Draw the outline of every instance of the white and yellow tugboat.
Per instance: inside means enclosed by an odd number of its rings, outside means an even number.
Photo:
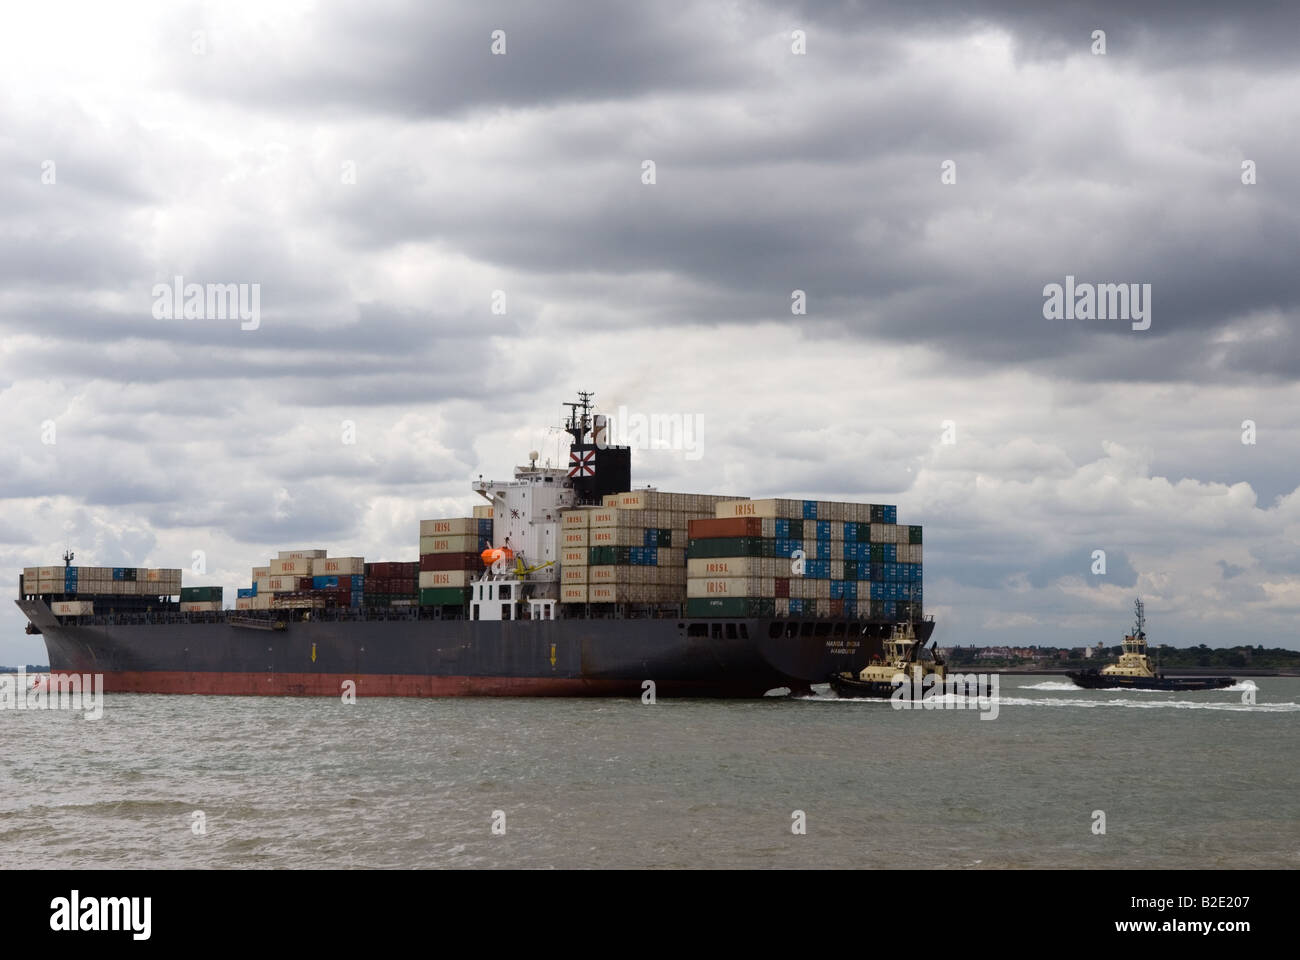
[[[900,686],[900,681],[910,683],[914,698],[920,699],[923,689],[942,688],[947,676],[947,664],[936,649],[926,647],[924,641],[919,640],[911,623],[895,624],[890,638],[883,643],[883,656],[877,656],[855,676],[848,671],[832,675],[828,681],[838,696],[848,698],[874,698],[889,699]],[[991,685],[989,690],[981,690],[979,695],[991,695]]]
[[[1148,654],[1148,646],[1144,630],[1145,622],[1143,602],[1139,598],[1135,602],[1136,623],[1132,633],[1123,637],[1122,652],[1117,662],[1100,669],[1066,672],[1069,679],[1079,686],[1088,689],[1100,689],[1119,688],[1152,690],[1191,691],[1219,689],[1233,685],[1237,681],[1231,677],[1189,677],[1169,678],[1160,673]]]

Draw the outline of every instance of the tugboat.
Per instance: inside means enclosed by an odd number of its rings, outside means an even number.
[[[1123,638],[1121,654],[1118,661],[1099,670],[1071,671],[1066,674],[1077,686],[1087,689],[1106,689],[1110,688],[1177,691],[1194,691],[1220,689],[1238,682],[1233,677],[1166,677],[1154,666],[1148,653],[1143,602],[1138,598],[1135,602],[1136,623],[1132,633]]]
[[[947,663],[933,647],[926,648],[924,641],[918,641],[912,623],[894,624],[890,638],[883,643],[884,655],[876,657],[855,676],[850,672],[835,673],[827,680],[838,696],[846,698],[867,698],[890,699],[900,685],[899,681],[911,674],[914,699],[920,699],[923,683],[927,689],[937,689],[940,694],[947,675]],[[978,691],[978,696],[991,696],[991,682],[987,688]]]

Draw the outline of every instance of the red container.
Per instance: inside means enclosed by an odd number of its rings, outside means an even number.
[[[479,571],[483,566],[480,555],[476,553],[447,553],[421,556],[421,569],[434,571],[463,570]]]
[[[789,578],[775,578],[774,585],[774,596],[778,598],[789,598],[790,581]]]
[[[842,616],[844,612],[844,599],[832,599],[830,602],[830,612],[832,616]]]
[[[762,535],[762,519],[757,517],[738,517],[736,518],[707,518],[690,520],[688,524],[688,538],[693,539],[728,537],[758,537]]]

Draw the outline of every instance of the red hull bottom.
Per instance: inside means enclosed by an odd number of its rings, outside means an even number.
[[[641,681],[606,679],[404,675],[396,674],[243,673],[160,671],[123,671],[103,673],[103,691],[113,693],[291,696],[342,696],[347,689],[354,689],[356,695],[368,697],[525,696],[641,696]],[[717,684],[699,685],[697,696],[717,695]],[[691,685],[674,684],[675,695],[692,695]],[[661,688],[657,693],[667,695]]]

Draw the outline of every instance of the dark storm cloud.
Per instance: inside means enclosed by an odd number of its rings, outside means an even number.
[[[481,5],[441,5],[386,0],[359,7],[339,6],[303,21],[304,31],[291,47],[269,47],[255,35],[221,35],[219,17],[214,19],[210,56],[193,58],[187,46],[168,47],[169,63],[191,88],[205,95],[284,110],[348,108],[399,114],[444,115],[503,105],[522,106],[625,97],[651,91],[715,87],[735,80],[727,44],[732,19],[701,4],[676,2],[591,4],[570,0],[540,4],[522,0]],[[506,55],[491,56],[492,32],[506,31]]]

